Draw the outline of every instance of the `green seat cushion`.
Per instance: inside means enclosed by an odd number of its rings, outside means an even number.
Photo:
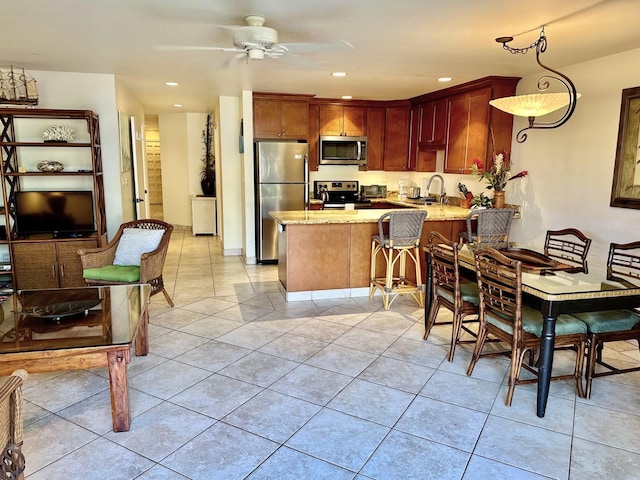
[[[561,314],[556,320],[555,325],[555,331],[556,335],[562,335],[587,333],[587,327],[585,323],[570,315]],[[522,320],[523,330],[538,337],[542,335],[543,320],[541,312],[528,306],[522,305]],[[506,324],[502,321],[498,320],[499,317],[491,313],[487,312],[485,318],[487,322],[513,335],[513,329],[510,324]]]
[[[470,303],[474,305],[479,305],[478,288],[477,284],[478,283],[466,280],[461,280],[460,284],[461,296],[462,300]],[[446,289],[442,288],[438,288],[437,293],[441,296],[449,301],[449,302],[454,303],[454,298],[452,292]]]
[[[140,267],[128,265],[127,266],[113,265],[107,265],[107,266],[96,268],[91,268],[83,270],[83,277],[86,279],[91,280],[134,283],[140,280]]]
[[[584,322],[587,326],[589,332],[595,334],[619,331],[625,331],[631,329],[640,322],[640,315],[630,310],[622,309],[613,310],[589,312],[574,314],[574,316]]]

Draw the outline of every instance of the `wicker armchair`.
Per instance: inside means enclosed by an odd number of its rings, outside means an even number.
[[[467,227],[467,231],[460,234],[461,241],[465,241],[475,244],[479,247],[484,246],[492,247],[498,249],[508,248],[509,244],[508,242],[511,223],[513,218],[514,210],[509,208],[490,208],[492,209],[474,210],[470,212],[466,219]],[[477,220],[477,228],[474,233],[472,225],[473,220]]]
[[[379,218],[378,225],[379,234],[372,236],[370,280],[370,299],[378,288],[382,292],[384,309],[388,310],[392,302],[399,295],[411,294],[416,300],[419,306],[424,305],[424,295],[425,291],[421,272],[419,247],[425,219],[427,212],[423,210],[388,211]],[[383,253],[385,264],[385,276],[376,276],[376,268],[378,253]],[[416,281],[413,282],[405,278],[407,258],[414,263]],[[384,231],[384,226],[388,218],[388,235]]]
[[[21,450],[23,433],[22,387],[23,381],[28,375],[25,370],[15,370],[0,387],[0,431],[2,446],[0,465],[0,475],[2,479],[20,480],[24,478],[25,460]]]
[[[150,219],[143,219],[129,222],[122,224],[116,234],[105,247],[92,249],[78,250],[82,264],[86,285],[114,285],[144,283],[151,285],[151,296],[161,292],[171,307],[175,305],[165,288],[162,273],[173,226],[162,221]],[[159,244],[154,250],[141,254],[139,267],[125,267],[120,271],[113,265],[119,243],[123,235],[125,228],[130,229],[163,230],[163,234]],[[115,268],[116,273],[112,274]]]

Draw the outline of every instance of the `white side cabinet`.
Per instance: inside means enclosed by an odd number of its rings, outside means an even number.
[[[216,208],[216,197],[196,196],[192,196],[192,231],[194,236],[198,234],[208,234],[217,235]]]

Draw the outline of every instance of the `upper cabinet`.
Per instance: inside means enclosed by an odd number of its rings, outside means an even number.
[[[253,97],[254,123],[254,138],[259,139],[300,140],[307,140],[308,130],[309,101],[312,96],[304,95],[289,95],[259,94],[255,93]]]
[[[427,94],[411,99],[413,110],[410,151],[411,163],[415,165],[418,171],[432,169],[435,164],[435,151],[444,149],[444,172],[470,174],[472,161],[477,158],[487,166],[491,166],[493,159],[493,150],[510,149],[512,134],[513,116],[491,107],[488,102],[492,99],[515,95],[515,90],[519,77],[486,77],[481,79]]]
[[[363,106],[354,106],[330,104],[320,105],[319,117],[320,119],[320,135],[341,136],[363,136],[367,135],[367,108]]]
[[[448,100],[449,109],[448,122],[448,141],[446,145],[445,163],[444,172],[449,173],[470,173],[473,160],[478,158],[484,162],[489,141],[489,112],[490,106],[488,102],[491,98],[491,88],[484,88],[452,96]]]
[[[410,113],[410,105],[402,106],[386,107],[386,113],[384,139],[384,171],[406,171],[411,169],[409,155]]]
[[[419,118],[418,139],[418,145],[437,147],[444,147],[446,142],[447,126],[447,98],[443,98],[421,104],[418,111]]]
[[[383,170],[384,164],[384,140],[386,111],[385,107],[367,107],[367,170]]]

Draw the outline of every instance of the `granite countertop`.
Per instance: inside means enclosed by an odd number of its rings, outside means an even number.
[[[361,223],[375,223],[383,213],[393,210],[394,209],[359,209],[357,210],[315,210],[293,211],[270,211],[269,214],[281,224],[285,225],[300,224]],[[410,206],[427,211],[426,221],[461,220],[465,220],[469,212],[469,209],[453,206],[445,205],[441,207],[440,205],[417,206],[413,204]]]

